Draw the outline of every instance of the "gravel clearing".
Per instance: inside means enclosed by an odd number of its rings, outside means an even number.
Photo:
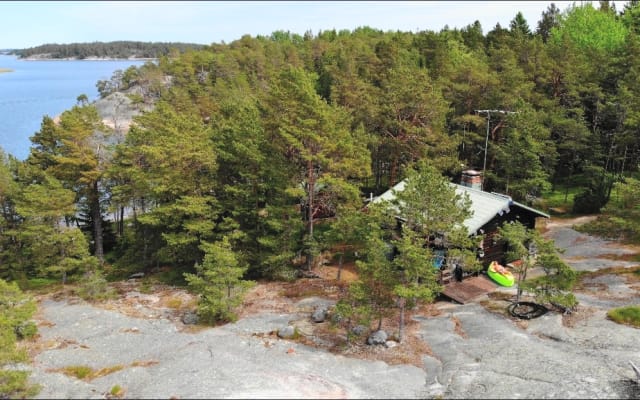
[[[39,314],[40,350],[34,357],[31,380],[43,386],[38,398],[106,398],[114,385],[122,387],[126,398],[507,398],[640,398],[640,390],[628,361],[640,366],[639,330],[606,320],[606,311],[612,307],[640,303],[638,292],[617,275],[602,275],[593,279],[593,287],[606,287],[610,296],[602,296],[602,290],[580,291],[581,317],[568,327],[559,313],[551,312],[535,320],[517,322],[490,312],[477,303],[460,305],[444,302],[437,304],[443,312],[437,317],[418,316],[419,336],[433,350],[433,356],[424,355],[424,368],[351,358],[277,337],[272,332],[303,319],[315,305],[330,305],[316,297],[298,303],[298,309],[306,312],[279,313],[261,312],[224,326],[189,330],[180,322],[157,313],[151,318],[133,317],[80,302],[41,300]],[[631,249],[577,233],[567,225],[549,224],[546,236],[555,239],[558,246],[568,249],[564,255],[576,269],[589,270],[617,266],[636,266],[632,262],[612,260],[610,254],[630,254]],[[85,364],[95,370],[109,367],[120,370],[87,381],[64,375],[59,368]]]

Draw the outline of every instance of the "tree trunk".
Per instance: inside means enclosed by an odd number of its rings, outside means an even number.
[[[65,285],[67,281],[67,278],[66,269],[63,269],[62,274],[62,284]],[[66,253],[64,248],[65,244],[63,242],[62,247],[60,252],[61,256],[61,259],[64,260],[66,256]]]
[[[398,342],[401,343],[403,339],[404,334],[405,318],[405,313],[406,299],[402,298],[399,301],[400,308],[399,325],[399,329]]]
[[[341,277],[341,273],[343,266],[343,253],[340,253],[339,259],[337,276],[337,280],[340,281]]]
[[[390,175],[390,181],[389,185],[392,187],[396,184],[397,168],[397,160],[398,159],[394,158],[391,164]]]
[[[119,235],[121,238],[124,234],[124,206],[121,206],[120,209],[119,229],[118,228]]]
[[[525,256],[523,259],[522,269],[520,275],[519,273],[518,281],[518,285],[516,298],[516,302],[519,302],[523,291],[522,287],[522,283],[526,280],[527,271],[529,266],[529,262],[531,261],[525,258],[529,256]]]
[[[314,172],[313,163],[310,159],[307,163],[308,196],[308,204],[307,202],[308,210],[308,234],[309,246],[307,249],[307,267],[308,271],[311,271],[313,265],[314,257],[313,252],[311,247],[311,243],[313,243],[314,227],[313,213],[314,203],[315,179]]]
[[[90,209],[93,225],[94,245],[95,243],[94,255],[99,259],[101,263],[104,261],[103,234],[102,222],[99,198],[98,182],[94,182],[90,196]]]

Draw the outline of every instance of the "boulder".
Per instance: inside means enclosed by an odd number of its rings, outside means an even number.
[[[181,321],[186,325],[190,325],[197,324],[199,320],[199,319],[198,315],[194,312],[189,311],[182,315]]]
[[[355,325],[351,330],[352,333],[358,336],[360,336],[364,334],[367,330],[367,329],[368,328],[363,325]]]
[[[280,328],[277,333],[277,336],[283,339],[288,339],[293,338],[295,334],[295,330],[294,326],[289,326],[291,325]]]
[[[379,331],[375,331],[370,334],[367,340],[367,344],[370,345],[382,345],[386,343],[388,336],[386,332],[382,330],[377,330]]]
[[[328,312],[327,308],[323,306],[320,306],[316,308],[311,317],[313,321],[317,323],[324,322],[325,319],[328,313]]]
[[[397,346],[399,344],[395,341],[391,340],[387,340],[385,343],[385,346],[388,348],[392,348]]]

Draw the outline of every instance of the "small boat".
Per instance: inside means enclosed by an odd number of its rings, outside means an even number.
[[[488,276],[493,280],[502,286],[509,287],[514,285],[515,281],[513,274],[504,267],[499,264],[495,261],[492,261],[487,271]]]

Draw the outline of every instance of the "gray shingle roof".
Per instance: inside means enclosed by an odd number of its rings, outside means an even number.
[[[455,189],[456,193],[463,197],[466,192],[471,202],[471,207],[472,215],[463,222],[468,231],[469,235],[473,235],[483,226],[497,215],[510,212],[511,207],[516,206],[527,210],[544,217],[549,218],[549,215],[522,204],[514,201],[508,196],[496,193],[487,192],[456,184],[450,183]],[[394,192],[404,191],[405,185],[405,181],[403,180],[387,191],[372,200],[373,204],[385,200],[390,201],[395,198]]]

